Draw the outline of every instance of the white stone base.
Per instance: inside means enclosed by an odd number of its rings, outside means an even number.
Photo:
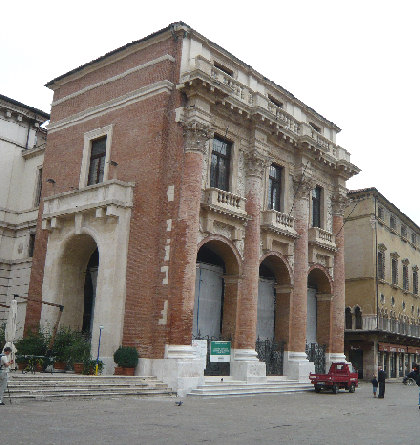
[[[267,381],[266,372],[266,364],[258,360],[256,351],[251,349],[233,349],[231,353],[230,375],[233,380],[238,380],[245,381],[249,383],[264,383]]]
[[[102,375],[113,375],[114,373],[115,367],[116,365],[114,361],[112,356],[110,357],[100,357],[100,359],[104,364],[103,370],[102,371]]]
[[[286,375],[289,379],[297,380],[302,383],[309,382],[309,375],[311,372],[315,372],[315,367],[314,363],[308,361],[306,353],[302,352],[284,351],[283,371],[283,375]]]
[[[167,384],[174,391],[176,391],[179,397],[183,397],[191,391],[204,383],[204,372],[203,361],[195,358],[192,347],[184,345],[167,345],[165,349],[165,359],[153,359],[141,358],[136,369],[136,375],[155,376],[160,380]]]
[[[332,363],[337,362],[344,362],[348,363],[345,355],[343,354],[345,353],[326,353],[326,372],[328,372]]]

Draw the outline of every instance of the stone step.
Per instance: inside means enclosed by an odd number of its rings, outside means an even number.
[[[313,385],[305,383],[300,383],[292,381],[293,382],[280,382],[275,384],[271,383],[249,384],[242,382],[242,384],[236,384],[231,385],[230,382],[226,384],[210,384],[202,385],[190,392],[187,396],[216,397],[229,397],[262,394],[273,394],[291,392],[297,392],[313,390]]]
[[[158,382],[152,384],[144,383],[110,383],[104,384],[91,382],[73,383],[44,383],[41,385],[35,382],[27,384],[23,383],[21,384],[9,383],[8,387],[11,389],[29,389],[33,388],[36,389],[41,387],[44,388],[102,388],[104,389],[117,387],[122,388],[165,388],[168,386],[162,382],[158,383]]]
[[[102,388],[48,388],[50,389],[43,388],[39,388],[34,390],[24,389],[16,389],[10,388],[10,395],[17,394],[28,394],[26,393],[35,394],[64,394],[89,392],[92,393],[97,393],[97,392],[110,394],[114,392],[126,392],[124,393],[141,392],[148,393],[165,391],[168,392],[168,388],[140,388],[135,387],[131,388],[108,388],[105,390]]]
[[[144,381],[157,380],[157,377],[153,376],[106,376],[99,375],[99,376],[88,375],[84,375],[71,373],[54,373],[52,374],[48,373],[24,374],[18,373],[20,374],[11,373],[9,376],[9,380],[22,380],[26,381],[31,380],[37,381],[44,380],[60,380],[64,379],[75,380],[89,380],[87,379],[103,381],[114,380],[116,381],[121,380]]]

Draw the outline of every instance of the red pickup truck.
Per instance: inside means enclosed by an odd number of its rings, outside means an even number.
[[[313,385],[314,383],[315,390],[318,394],[323,389],[331,389],[335,395],[341,387],[347,390],[351,393],[355,392],[355,389],[358,385],[358,373],[354,371],[352,365],[345,362],[335,362],[337,363],[332,363],[328,374],[316,374],[310,373],[309,377]]]

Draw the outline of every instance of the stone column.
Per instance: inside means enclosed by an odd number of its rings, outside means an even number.
[[[309,216],[309,194],[316,184],[309,176],[299,175],[295,180],[294,212],[295,222],[295,227],[298,237],[295,242],[294,253],[294,286],[292,311],[292,326],[291,339],[289,344],[289,348],[284,354],[284,374],[300,381],[308,381],[309,372],[314,372],[314,364],[309,362],[305,353],[306,339],[307,309],[307,290],[308,268],[308,238]]]
[[[235,335],[236,322],[236,318],[238,307],[238,303],[239,291],[242,277],[230,275],[224,275],[224,296],[223,317],[222,334],[223,338],[228,339],[233,339]]]
[[[207,151],[207,141],[212,135],[210,126],[197,120],[184,122],[185,152],[183,174],[179,192],[179,204],[175,226],[176,237],[174,241],[174,246],[171,256],[174,260],[170,263],[169,274],[170,295],[169,308],[169,343],[165,348],[165,359],[158,369],[151,370],[166,382],[182,396],[204,381],[202,362],[196,359],[191,344],[195,290],[196,261],[200,211],[203,158]]]
[[[341,361],[345,360],[344,349],[345,306],[345,276],[344,253],[344,211],[347,205],[348,200],[345,194],[336,193],[332,198],[333,226],[333,233],[335,236],[337,250],[334,257],[334,298],[332,306],[332,346],[330,349],[330,361]]]
[[[245,153],[246,167],[246,211],[249,217],[245,230],[244,249],[243,277],[238,308],[237,321],[231,365],[231,375],[239,380],[254,381],[261,381],[266,379],[265,363],[259,363],[255,349],[257,321],[257,311],[260,253],[260,219],[262,191],[262,180],[265,169],[269,164],[268,158],[254,148],[252,151]]]

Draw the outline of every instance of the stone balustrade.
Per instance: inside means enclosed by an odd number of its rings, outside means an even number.
[[[66,218],[78,213],[82,213],[90,211],[96,211],[96,216],[118,216],[116,209],[131,207],[133,202],[133,191],[134,183],[128,183],[117,180],[111,180],[102,183],[58,194],[44,198],[43,218],[43,229],[54,228],[57,223],[58,219]]]
[[[267,105],[268,111],[275,115],[276,119],[280,124],[293,133],[297,135],[299,134],[299,130],[300,126],[297,120],[283,109],[280,107],[269,101],[268,100]]]
[[[298,235],[294,229],[294,218],[285,213],[278,212],[274,210],[267,210],[261,212],[261,227],[267,229],[286,235],[288,235],[294,238]]]
[[[209,188],[205,190],[204,197],[204,204],[214,210],[223,213],[231,214],[233,216],[246,216],[245,205],[246,199],[238,195],[225,191],[215,188]]]
[[[336,249],[335,240],[335,236],[331,233],[323,229],[316,227],[311,227],[308,231],[308,239],[309,243],[312,243],[328,249]]]

